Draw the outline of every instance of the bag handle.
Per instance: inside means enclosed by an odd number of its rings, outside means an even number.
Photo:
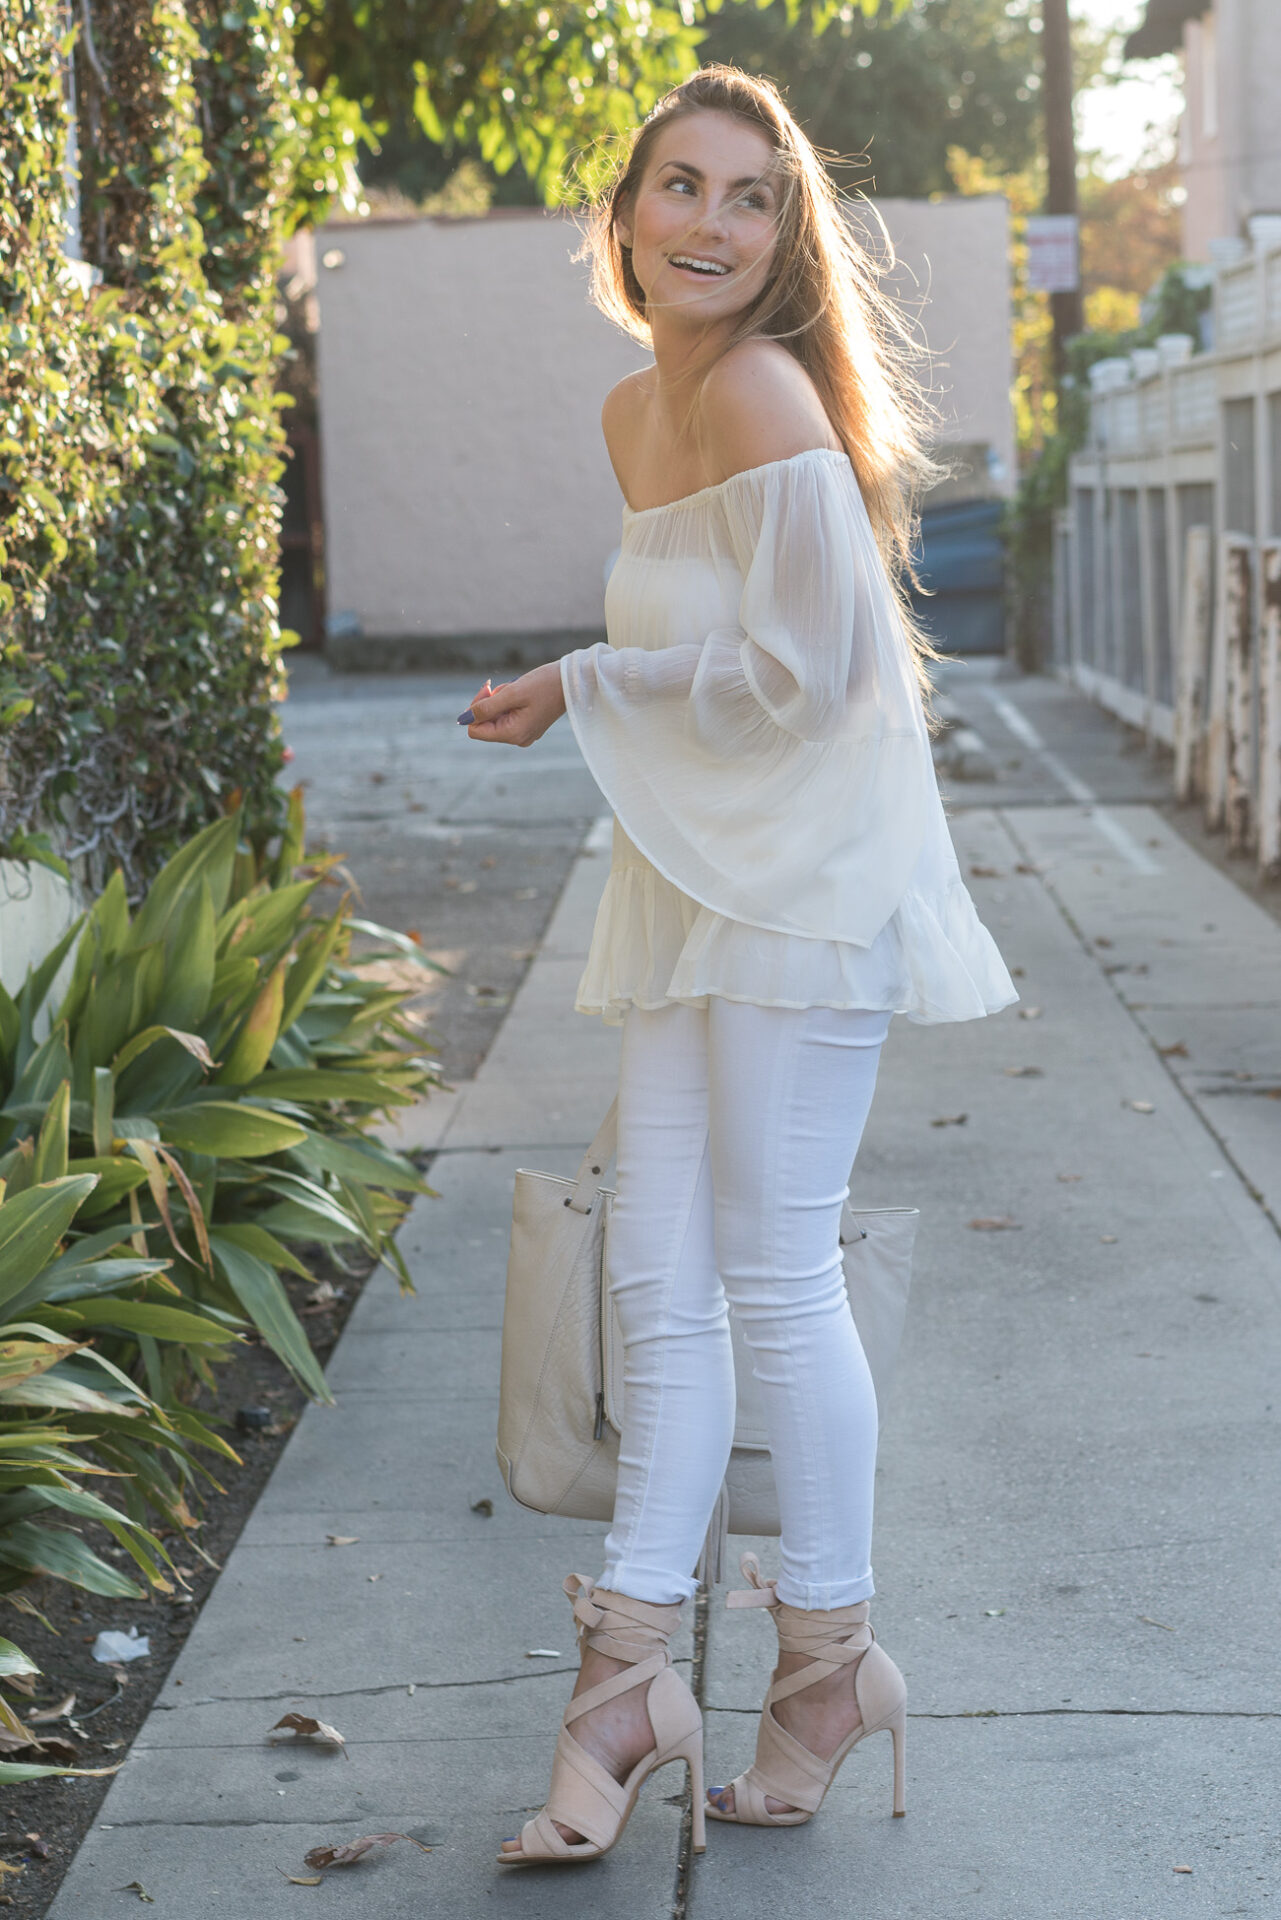
[[[605,1169],[615,1155],[617,1143],[617,1114],[618,1102],[616,1095],[585,1153],[576,1174],[573,1194],[567,1197],[564,1204],[583,1214],[591,1212]]]

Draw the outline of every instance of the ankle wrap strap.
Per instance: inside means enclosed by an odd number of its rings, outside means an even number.
[[[823,1611],[800,1610],[780,1602],[776,1616],[779,1650],[842,1665],[860,1657],[872,1643],[873,1635],[869,1623],[869,1603],[865,1601],[853,1606]]]
[[[749,1589],[728,1593],[726,1603],[729,1608],[765,1606],[774,1612],[780,1650],[839,1665],[857,1659],[871,1646],[874,1636],[869,1623],[870,1606],[867,1600],[844,1608],[818,1611],[799,1609],[777,1600],[777,1580],[763,1580],[756,1554],[744,1554],[739,1567],[750,1583]]]
[[[571,1601],[581,1650],[585,1645],[623,1663],[634,1664],[661,1653],[664,1665],[672,1664],[667,1641],[679,1622],[681,1603],[662,1605],[647,1603],[615,1591],[594,1586],[589,1577],[573,1573],[564,1580],[564,1591]]]

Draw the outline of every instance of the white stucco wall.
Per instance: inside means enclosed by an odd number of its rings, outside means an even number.
[[[1211,240],[1244,235],[1249,218],[1256,214],[1281,214],[1281,149],[1276,132],[1281,106],[1281,7],[1276,0],[1215,0],[1200,17],[1184,24],[1185,108],[1180,133],[1180,158],[1187,197],[1183,209],[1184,252],[1192,260],[1208,260]]]
[[[0,981],[12,996],[20,990],[30,966],[39,963],[74,919],[77,909],[72,890],[59,877],[42,866],[0,861]]]
[[[599,429],[600,406],[608,387],[649,358],[589,304],[586,263],[573,263],[579,232],[566,214],[519,209],[468,220],[414,219],[334,225],[317,235],[319,308],[318,355],[330,626],[384,639],[599,630],[603,624],[601,571],[619,536],[620,498]],[[991,199],[881,203],[903,261],[929,298],[921,317],[945,393],[946,439],[990,442],[1013,479],[1006,203]]]

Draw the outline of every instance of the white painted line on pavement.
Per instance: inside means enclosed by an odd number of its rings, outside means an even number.
[[[1163,870],[1136,841],[1131,834],[1100,805],[1094,791],[1047,747],[1035,727],[1012,702],[993,692],[988,692],[987,697],[996,714],[1011,733],[1031,752],[1037,755],[1046,769],[1064,788],[1071,797],[1090,809],[1090,817],[1100,832],[1135,871],[1147,876],[1159,875]]]

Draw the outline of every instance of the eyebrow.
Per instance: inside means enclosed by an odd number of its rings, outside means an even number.
[[[773,187],[766,174],[762,173],[751,176],[740,177],[730,183],[731,190],[751,186]],[[700,182],[705,182],[705,176],[700,169],[690,163],[677,160],[670,160],[663,163],[675,167]]]

